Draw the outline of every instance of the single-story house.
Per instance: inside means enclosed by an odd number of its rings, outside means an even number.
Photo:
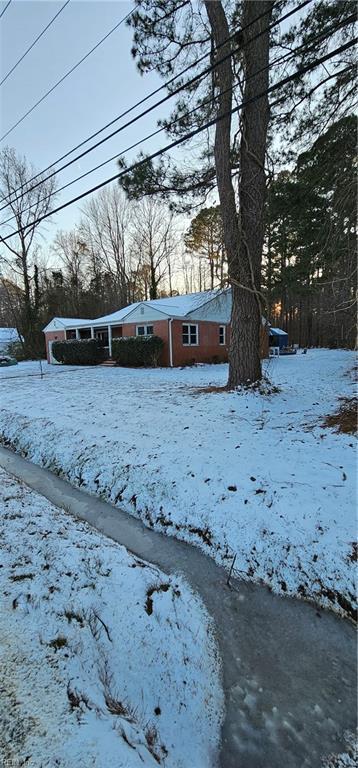
[[[278,328],[269,327],[269,347],[278,347],[280,350],[288,346],[288,334],[284,331]]]
[[[16,328],[6,327],[0,327],[0,352],[6,354],[8,351],[10,345],[16,342],[20,342],[21,338]]]
[[[230,335],[231,295],[230,289],[211,291],[137,302],[111,314],[94,319],[65,318],[55,317],[44,329],[48,362],[57,363],[52,354],[52,344],[54,340],[98,338],[108,350],[109,359],[112,354],[112,342],[115,338],[138,335],[156,335],[162,338],[164,343],[160,364],[164,366],[178,366],[200,362],[225,362],[228,357],[228,347]],[[268,337],[265,320],[263,321],[262,340],[262,356],[268,356]]]

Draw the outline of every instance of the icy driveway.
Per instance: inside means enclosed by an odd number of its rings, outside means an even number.
[[[322,768],[322,759],[344,748],[344,731],[356,727],[356,638],[353,626],[327,612],[319,613],[310,605],[294,600],[284,600],[270,593],[267,588],[241,582],[226,586],[226,572],[196,548],[148,529],[137,519],[77,489],[47,470],[37,467],[10,451],[0,448],[0,463],[58,506],[64,507],[77,518],[88,521],[103,533],[130,549],[132,555],[154,563],[166,574],[165,582],[177,584],[179,572],[204,602],[212,620],[221,656],[226,707],[221,750],[221,768]],[[125,625],[133,623],[133,618],[141,618],[138,629],[139,641],[143,624],[143,598],[133,604],[130,599],[138,593],[130,578],[130,592],[123,583]],[[104,605],[99,616],[111,621],[111,635],[116,632],[115,618],[121,615],[121,596],[114,616],[107,616],[108,588],[119,589],[104,573],[105,579],[99,579]],[[158,661],[164,655],[164,670],[171,659],[176,663],[175,678],[187,680],[188,655],[166,659],[166,646],[164,642],[158,654]],[[180,626],[173,651],[181,645],[181,626],[190,634],[199,603],[194,600],[195,614],[179,615]],[[196,651],[198,660],[206,651],[204,621]],[[193,757],[183,760],[183,768],[201,768],[201,762]],[[355,766],[354,759],[330,762],[331,768]],[[170,597],[169,591],[155,596],[153,614],[162,605],[163,598]],[[202,720],[194,716],[190,722],[200,736]],[[133,655],[132,640],[124,645],[124,659]],[[179,732],[176,744],[180,745],[180,722],[173,723],[173,735]],[[132,692],[141,682],[133,669]],[[191,739],[185,734],[183,748],[192,750]],[[107,551],[103,538],[96,559]],[[53,546],[62,549],[62,539],[53,538]],[[180,601],[174,593],[173,606],[177,611]],[[199,673],[199,697],[204,689]],[[215,677],[212,672],[207,682],[210,688]],[[28,526],[25,534],[31,538],[32,526]],[[122,688],[126,678],[125,672],[122,680],[117,676]],[[161,625],[154,624],[160,638]],[[144,678],[151,680],[149,668]],[[123,670],[123,657],[117,671]],[[153,657],[155,677],[157,659]],[[5,523],[8,529],[12,525],[8,519]],[[108,653],[111,644],[107,642],[105,646]],[[192,712],[189,706],[184,718]],[[59,509],[55,517],[62,519]],[[64,525],[68,525],[68,518],[64,516]],[[202,768],[209,768],[209,759]],[[57,600],[64,600],[60,592]]]
[[[353,352],[320,350],[269,361],[269,376],[281,388],[279,393],[265,398],[254,393],[197,394],[195,387],[225,383],[227,366],[205,366],[192,369],[137,370],[98,368],[71,370],[55,367],[42,379],[32,375],[10,379],[10,368],[0,371],[1,402],[0,429],[4,441],[36,462],[66,476],[74,485],[83,486],[140,518],[149,526],[199,545],[219,562],[229,565],[236,554],[235,566],[242,577],[268,583],[276,592],[308,596],[346,615],[353,614],[354,591],[353,574],[356,493],[354,440],[350,436],[338,435],[319,426],[323,416],[336,408],[338,396],[352,393],[352,380],[346,373],[355,360]],[[30,362],[11,370],[11,374],[34,374],[38,365]]]

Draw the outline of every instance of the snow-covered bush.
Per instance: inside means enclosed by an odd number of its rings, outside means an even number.
[[[8,344],[6,350],[6,354],[15,359],[19,362],[28,359],[28,355],[27,355],[23,345],[20,341],[15,341]]]
[[[87,339],[83,340],[74,340],[56,341],[53,343],[52,350],[55,359],[62,363],[69,365],[95,365],[103,362],[105,355],[105,350],[98,340],[94,339]]]
[[[115,361],[122,366],[135,367],[157,367],[164,344],[163,339],[157,336],[152,335],[150,336],[144,336],[124,337],[112,340],[112,356]]]

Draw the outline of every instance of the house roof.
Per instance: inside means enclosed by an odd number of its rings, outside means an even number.
[[[95,322],[95,320],[87,318],[87,319],[74,318],[54,317],[47,325],[43,330],[44,332],[49,331],[61,329],[72,328],[83,326],[87,327],[89,325]]]
[[[92,325],[99,326],[103,324],[123,322],[125,318],[142,305],[151,308],[160,312],[167,317],[181,318],[186,316],[206,304],[219,295],[226,292],[218,290],[212,290],[210,291],[200,292],[189,294],[139,302],[136,302],[113,313],[93,319],[87,319],[55,317],[44,329],[44,331],[52,331],[61,328],[72,328]]]
[[[4,327],[0,327],[0,343],[8,343],[12,342],[17,341],[20,339],[18,332],[16,328]]]
[[[127,315],[142,304],[147,304],[150,302],[136,302],[123,308],[110,314],[97,318],[95,322],[98,324],[101,322],[105,323],[112,322],[119,322],[123,320]]]
[[[159,299],[136,302],[118,311],[97,319],[97,322],[101,321],[106,322],[121,321],[138,307],[144,305],[160,312],[169,317],[183,317],[199,308],[219,295],[220,291],[214,290],[163,298]]]
[[[269,329],[269,333],[273,335],[283,335],[288,336],[287,332],[279,328],[275,328],[271,327]]]

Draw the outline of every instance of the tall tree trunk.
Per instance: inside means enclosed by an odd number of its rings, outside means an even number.
[[[154,258],[152,253],[150,253],[150,281],[149,296],[150,300],[154,300],[158,298],[157,293],[157,289],[156,272],[154,262]]]
[[[213,290],[214,288],[214,261],[212,257],[210,260],[210,289]]]
[[[231,338],[230,346],[228,387],[233,388],[255,382],[261,378],[260,341],[262,311],[260,298],[262,253],[264,238],[264,208],[266,192],[266,185],[264,165],[269,114],[268,97],[265,96],[244,106],[242,113],[242,136],[240,150],[240,175],[239,188],[240,210],[240,238],[231,173],[230,152],[230,138],[231,116],[217,121],[214,150],[217,179],[228,264],[228,272],[232,290]],[[251,43],[247,42],[269,25],[273,3],[269,0],[245,0],[243,4],[243,27],[250,24],[249,29],[243,32],[245,71],[244,101],[250,100],[268,88],[268,69],[260,71],[269,64],[269,33],[265,32]],[[222,58],[230,51],[230,43],[226,42],[230,33],[224,9],[220,0],[204,0],[216,48],[220,46],[218,55]],[[227,59],[216,70],[220,96],[218,117],[231,110],[233,81],[231,61]],[[267,15],[255,22],[256,18],[266,11]]]
[[[168,257],[167,261],[168,267],[168,271],[169,291],[169,295],[171,296],[173,295],[172,276],[172,270],[170,257]]]
[[[264,212],[266,193],[265,160],[269,114],[268,95],[254,101],[255,96],[266,91],[269,83],[269,31],[264,32],[251,43],[247,42],[267,28],[270,23],[273,3],[267,0],[244,0],[242,17],[245,73],[244,101],[250,102],[241,110],[242,132],[240,150],[240,169],[239,192],[240,218],[240,237],[238,261],[238,275],[240,286],[233,283],[233,303],[230,360],[229,386],[254,382],[261,379],[260,343],[263,306],[261,300],[261,271],[264,236]],[[255,22],[266,11],[267,15]]]
[[[34,354],[34,329],[32,299],[31,294],[30,279],[28,266],[26,246],[21,235],[20,236],[22,246],[21,263],[24,288],[23,301],[23,321],[22,323],[23,327],[22,332],[25,339],[26,352],[29,356]]]
[[[238,272],[237,266],[239,249],[239,232],[234,189],[232,181],[230,152],[232,95],[233,77],[231,59],[227,58],[214,70],[219,92],[218,119],[225,113],[226,117],[218,120],[216,127],[214,151],[217,181],[223,225],[223,236],[228,263],[228,275],[230,281]],[[220,0],[205,0],[205,5],[215,45],[219,50],[216,55],[219,59],[224,58],[230,53],[231,45],[229,40],[230,32],[226,16]],[[232,352],[230,352],[229,381],[233,387],[240,383],[239,381],[233,383],[232,371]],[[234,287],[232,284],[233,298],[235,304]]]
[[[267,283],[266,287],[267,303],[267,318],[271,323],[272,315],[272,299],[273,277],[272,257],[271,242],[271,226],[269,220],[267,228]]]

